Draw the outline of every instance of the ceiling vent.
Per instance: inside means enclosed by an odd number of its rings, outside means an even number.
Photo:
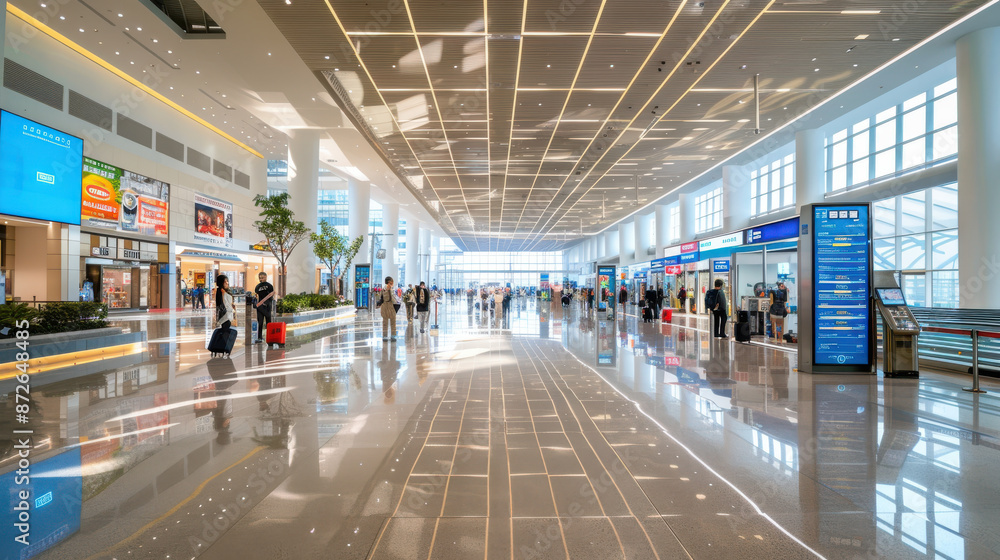
[[[57,82],[39,73],[29,69],[9,59],[5,59],[3,82],[5,87],[56,109],[63,111],[63,99],[64,87]]]

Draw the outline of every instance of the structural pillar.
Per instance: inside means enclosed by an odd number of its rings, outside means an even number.
[[[387,276],[393,277],[396,282],[397,286],[401,283],[396,256],[396,249],[400,241],[399,228],[399,203],[389,203],[383,205],[383,246],[386,250],[386,258],[383,262],[383,270]]]
[[[796,210],[799,214],[803,205],[813,203],[822,202],[825,194],[825,174],[824,133],[819,130],[814,129],[798,131],[795,136],[795,186]]]
[[[403,280],[408,284],[419,285],[419,237],[420,221],[408,217],[406,227],[406,256],[405,277]]]
[[[606,259],[620,255],[619,248],[620,250],[619,241],[619,231],[616,227],[605,231],[605,244],[603,258]]]
[[[363,236],[363,242],[360,249],[351,266],[352,270],[348,271],[348,291],[353,294],[354,286],[354,273],[353,268],[354,264],[370,263],[371,257],[369,232],[370,228],[370,182],[350,178],[348,182],[348,198],[349,202],[348,229],[349,238],[353,240],[359,236]],[[381,284],[382,279],[371,278],[372,284]]]
[[[957,60],[958,127],[961,132],[958,136],[958,236],[959,296],[961,308],[995,309],[1000,307],[1000,261],[995,240],[1000,239],[1000,222],[997,218],[997,210],[1000,206],[1000,191],[995,182],[1000,175],[1000,159],[996,156],[1000,148],[1000,108],[995,101],[1000,85],[1000,27],[979,30],[957,40]]]
[[[687,242],[695,238],[695,230],[696,226],[695,213],[695,197],[687,193],[683,193],[678,196],[680,209],[679,214],[680,228],[680,242]]]
[[[421,281],[425,282],[428,287],[430,286],[430,231],[422,227],[419,233],[420,276],[414,280],[418,283]]]
[[[671,244],[670,233],[670,222],[669,217],[671,208],[667,205],[660,204],[655,206],[655,222],[656,258],[662,257],[664,249]]]
[[[650,260],[648,252],[648,248],[656,244],[654,230],[656,226],[654,213],[645,215],[637,215],[634,236],[634,240],[635,258],[636,262],[642,262]]]
[[[618,229],[618,246],[619,264],[623,264],[631,260],[635,253],[634,242],[634,235],[635,225],[634,221],[630,221],[619,224]]]
[[[314,129],[298,129],[290,132],[288,151],[288,180],[289,208],[294,214],[294,219],[303,222],[310,231],[315,231],[318,226],[319,142],[320,132]],[[313,251],[313,245],[307,238],[295,247],[286,264],[286,276],[285,293],[316,293],[316,282],[317,260]]]
[[[749,174],[744,166],[727,165],[722,167],[723,181],[722,179],[723,192],[723,232],[729,233],[744,229],[749,225],[750,214],[749,201]]]

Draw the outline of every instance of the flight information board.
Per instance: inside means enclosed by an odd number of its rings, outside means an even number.
[[[355,267],[355,306],[359,309],[366,309],[369,305],[371,285],[371,269],[370,265],[364,264],[357,264]]]
[[[814,260],[814,363],[818,365],[869,365],[871,359],[869,350],[870,324],[870,235],[868,205],[814,206],[813,240]]]

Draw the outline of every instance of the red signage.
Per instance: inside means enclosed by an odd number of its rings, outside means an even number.
[[[666,367],[675,367],[680,366],[680,358],[676,356],[666,356],[664,359],[664,363]]]
[[[689,243],[682,244],[680,249],[681,253],[689,253],[698,251],[699,247],[699,242],[691,242]]]
[[[682,273],[682,266],[678,265],[668,265],[664,267],[665,274],[669,274],[676,275]]]

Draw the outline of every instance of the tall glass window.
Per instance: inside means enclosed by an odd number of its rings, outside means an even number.
[[[953,183],[874,202],[874,266],[876,270],[892,270],[897,272],[908,303],[915,306],[957,308],[959,304],[958,277],[957,185]]]
[[[442,242],[438,272],[441,286],[448,288],[465,288],[492,285],[505,286],[509,283],[512,287],[538,287],[541,273],[549,273],[549,282],[560,283],[564,277],[568,276],[570,271],[566,270],[562,252],[461,252],[452,244],[446,245],[444,238]]]
[[[794,154],[790,154],[752,171],[750,180],[751,194],[751,216],[763,215],[790,207],[794,205],[795,183],[795,158]]]
[[[722,200],[723,190],[721,186],[696,197],[695,203],[696,225],[696,233],[700,234],[722,228],[723,210],[723,202]]]
[[[828,137],[826,143],[827,176],[826,192],[833,192],[865,185],[885,177],[946,162],[957,157],[957,102],[956,79],[952,79],[836,132]]]

